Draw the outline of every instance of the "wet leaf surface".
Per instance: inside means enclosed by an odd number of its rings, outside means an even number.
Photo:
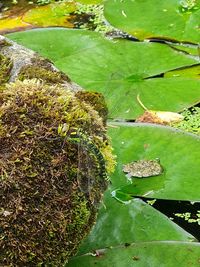
[[[152,38],[174,39],[180,41],[199,43],[200,39],[200,30],[199,26],[200,20],[200,0],[189,1],[185,0],[180,1],[176,0],[161,1],[159,0],[147,0],[143,1],[137,0],[132,1],[110,0],[105,2],[105,16],[112,25],[135,36],[141,40],[148,38]]]
[[[154,198],[177,200],[181,200],[200,201],[200,196],[199,192],[200,182],[200,138],[195,135],[185,133],[166,126],[157,126],[149,124],[121,124],[119,123],[117,128],[110,128],[110,134],[113,140],[113,144],[118,160],[118,165],[114,176],[116,176],[114,186],[121,188],[115,192],[115,196],[120,199],[122,194],[126,199],[130,199],[134,196],[140,196]],[[159,176],[151,177],[151,179],[133,179],[131,184],[121,170],[123,165],[133,160],[148,159],[154,159],[158,157],[164,170],[164,172]]]
[[[140,94],[141,101],[151,110],[172,111],[176,112],[191,106],[199,101],[200,89],[200,81],[197,77],[183,76],[162,77],[162,73],[186,66],[190,66],[197,63],[196,60],[170,48],[166,45],[155,43],[141,43],[126,41],[112,41],[104,39],[100,34],[92,32],[80,30],[52,29],[36,30],[12,34],[8,35],[9,38],[38,52],[42,55],[52,60],[58,68],[65,72],[77,83],[87,90],[102,92],[106,98],[110,112],[110,117],[133,119],[142,114],[143,110],[140,106],[137,100],[137,95]],[[34,38],[35,42],[31,42]]]
[[[96,252],[96,256],[89,255],[85,255],[78,257],[73,257],[70,261],[65,267],[91,267],[95,266],[102,267],[124,267],[131,266],[142,267],[146,266],[161,267],[172,267],[176,266],[189,267],[196,267],[200,265],[200,258],[199,254],[200,248],[200,243],[187,243],[175,242],[167,241],[165,242],[153,242],[135,243],[128,246],[119,246],[119,247],[103,249]],[[95,251],[93,254],[95,255]]]
[[[108,190],[104,197],[103,204],[98,215],[97,221],[88,237],[84,241],[79,249],[78,255],[80,255],[94,250],[112,246],[116,246],[127,243],[158,240],[156,241],[167,240],[194,241],[194,238],[188,233],[174,223],[164,215],[156,210],[138,198],[124,203],[118,201],[111,196],[110,190]],[[112,180],[119,178],[116,175]]]

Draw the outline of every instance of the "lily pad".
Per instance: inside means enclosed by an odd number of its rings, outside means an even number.
[[[148,38],[174,39],[179,41],[199,43],[200,39],[200,30],[199,26],[200,20],[200,0],[193,1],[183,0],[169,0],[165,1],[155,0],[146,0],[142,1],[138,0],[129,1],[113,0],[109,0],[105,2],[105,16],[112,25],[129,33],[141,40]]]
[[[140,267],[148,266],[157,267],[161,266],[164,267],[173,267],[177,266],[186,267],[196,267],[200,265],[200,243],[192,243],[184,242],[186,243],[166,241],[164,242],[144,242],[131,244],[130,246],[122,246],[111,248],[104,249],[91,253],[77,257],[72,258],[66,267],[91,267],[95,266],[100,267],[125,267],[129,266]]]
[[[103,204],[98,214],[97,221],[90,234],[86,238],[79,249],[78,256],[94,250],[124,244],[129,244],[134,242],[151,241],[175,240],[178,241],[194,241],[194,237],[177,225],[164,215],[140,199],[134,199],[128,202],[121,203],[112,197],[109,189],[105,194],[103,201]],[[119,178],[116,175],[112,180]]]
[[[106,98],[110,112],[110,117],[133,119],[142,114],[143,110],[136,99],[139,93],[142,101],[150,110],[173,111],[177,112],[191,106],[200,101],[200,80],[196,77],[178,77],[161,77],[164,73],[181,67],[194,65],[197,61],[179,52],[174,50],[168,46],[156,43],[141,43],[126,41],[115,41],[107,40],[97,33],[80,30],[53,29],[35,30],[11,34],[8,35],[9,38],[38,52],[42,55],[52,60],[58,68],[65,72],[70,76],[72,80],[88,90],[102,92]]]
[[[165,73],[165,77],[167,78],[168,77],[194,77],[198,78],[200,75],[200,64],[198,65],[197,65],[187,68],[175,70]]]
[[[121,194],[126,195],[126,199],[130,199],[134,196],[140,196],[154,198],[174,200],[179,200],[200,201],[200,194],[199,190],[200,184],[200,137],[195,135],[186,133],[166,126],[162,126],[147,124],[138,124],[140,123],[132,125],[126,124],[118,124],[116,128],[110,128],[110,135],[114,141],[113,144],[118,160],[118,165],[115,175],[116,177],[114,186],[120,188],[114,192],[115,196],[119,199]],[[133,179],[131,184],[121,170],[123,165],[133,160],[159,158],[165,171],[161,175],[153,177],[150,179]]]
[[[199,47],[198,45],[194,45],[181,43],[168,43],[172,48],[183,53],[196,57],[199,57],[200,54]]]

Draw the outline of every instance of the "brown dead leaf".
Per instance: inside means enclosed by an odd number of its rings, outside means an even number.
[[[150,123],[165,124],[159,117],[157,117],[155,113],[150,111],[148,111],[146,110],[141,116],[136,119],[136,122]]]

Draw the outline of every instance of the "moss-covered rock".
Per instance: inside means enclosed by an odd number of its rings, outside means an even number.
[[[55,69],[53,69],[52,64],[49,60],[37,56],[37,57],[31,59],[31,60],[30,64],[25,65],[21,68],[19,73],[18,75],[18,79],[23,81],[25,79],[31,79],[35,78],[40,79],[49,84],[53,84],[57,83],[61,84],[65,82],[70,82],[70,80],[68,76],[62,72],[59,71]]]
[[[0,55],[0,85],[5,83],[9,80],[10,76],[10,72],[12,67],[12,61],[7,57],[1,54]]]
[[[92,106],[76,96],[72,91],[64,89],[59,85],[49,85],[35,79],[20,81],[2,87],[0,93],[0,223],[0,266],[62,266],[67,259],[75,253],[80,242],[88,232],[95,220],[98,204],[107,185],[107,174],[113,169],[114,163],[109,142],[102,119]]]

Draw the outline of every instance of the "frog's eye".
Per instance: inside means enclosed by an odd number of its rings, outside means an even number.
[[[155,158],[155,160],[159,163],[160,163],[160,159],[159,158]]]

